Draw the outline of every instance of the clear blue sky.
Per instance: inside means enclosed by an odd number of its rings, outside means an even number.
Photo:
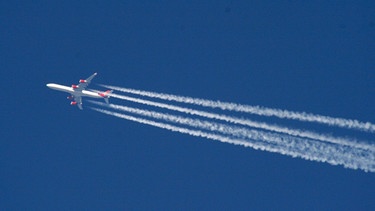
[[[1,1],[0,6],[0,59],[2,84],[0,165],[0,210],[82,210],[169,209],[254,210],[274,209],[353,210],[375,210],[375,174],[275,154],[171,132],[108,116],[86,109],[82,111],[70,106],[65,94],[48,89],[44,84],[52,82],[71,85],[95,72],[99,73],[90,87],[98,89],[96,82],[146,90],[300,111],[375,122],[374,92],[375,74],[375,1],[218,1],[95,1],[54,3],[57,1]],[[365,137],[374,142],[374,134]]]

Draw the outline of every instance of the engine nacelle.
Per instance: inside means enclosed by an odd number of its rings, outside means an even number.
[[[78,81],[81,83],[86,83],[87,81],[82,79]]]
[[[69,104],[73,105],[76,105],[78,103],[74,101]]]
[[[71,87],[74,89],[77,89],[78,87],[78,86],[73,84]]]

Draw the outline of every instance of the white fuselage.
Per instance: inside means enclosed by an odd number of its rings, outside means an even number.
[[[69,93],[74,96],[81,97],[101,98],[103,98],[103,97],[99,95],[100,94],[95,92],[84,90],[79,91],[74,89],[71,87],[66,86],[52,83],[50,83],[46,85],[46,86],[52,89],[60,91]]]

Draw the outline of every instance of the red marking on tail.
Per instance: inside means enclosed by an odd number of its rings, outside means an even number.
[[[97,93],[102,97],[107,97],[108,94],[112,93],[112,90],[108,90],[106,91],[101,93]]]

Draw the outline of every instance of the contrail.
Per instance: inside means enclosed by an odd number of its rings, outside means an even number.
[[[230,135],[234,135],[238,137],[247,138],[252,138],[252,133],[263,133],[258,131],[253,130],[249,130],[244,128],[235,127],[224,124],[220,124],[218,123],[205,121],[197,119],[193,119],[180,116],[173,115],[152,111],[124,106],[112,104],[105,104],[100,102],[88,100],[90,102],[100,106],[107,106],[114,109],[132,113],[149,117],[161,120],[169,121],[170,122],[188,125],[193,127],[197,127],[213,131],[218,131],[225,134]],[[360,148],[372,151],[375,155],[375,150],[373,146],[364,144],[362,145],[353,143],[349,144],[343,144],[352,147]],[[340,141],[330,142],[336,144],[342,144],[342,139],[337,139]],[[308,138],[321,141],[323,140],[315,139],[314,136]],[[292,134],[286,133],[290,135]]]
[[[206,138],[232,144],[244,146],[271,152],[275,152],[286,155],[303,158],[309,160],[324,162],[334,165],[342,165],[347,168],[357,169],[361,169],[365,171],[375,172],[375,164],[374,153],[358,149],[353,149],[347,146],[333,145],[329,143],[319,142],[311,140],[307,140],[289,136],[254,131],[251,139],[246,139],[246,140],[209,133],[198,130],[193,130],[153,121],[123,114],[102,109],[94,108],[90,108],[96,111],[121,118],[173,131]],[[275,144],[271,144],[265,141],[271,139],[273,140]]]
[[[362,122],[355,120],[318,115],[302,112],[294,112],[285,110],[268,108],[257,106],[242,105],[240,104],[208,100],[174,95],[161,93],[150,92],[107,85],[100,85],[107,88],[138,95],[162,99],[165,100],[180,102],[184,103],[193,104],[206,107],[215,108],[219,108],[223,110],[227,110],[247,113],[265,116],[274,116],[279,118],[283,118],[296,120],[310,122],[320,123],[344,128],[353,129],[375,133],[375,125],[369,122]]]
[[[214,122],[211,122],[198,119],[194,119],[180,116],[163,113],[142,109],[133,108],[125,106],[118,105],[112,104],[107,104],[95,101],[90,100],[88,101],[92,103],[101,106],[103,106],[117,110],[123,111],[152,118],[166,121],[179,124],[187,125],[193,127],[212,131],[213,132],[220,132],[227,135],[241,137],[239,138],[244,138],[253,139],[255,133],[258,138],[260,135],[267,136],[264,134],[270,134],[272,133],[267,133],[255,130],[250,130],[243,128],[231,126]],[[271,138],[269,142],[273,142]]]
[[[228,122],[233,123],[244,125],[251,127],[258,128],[275,132],[288,134],[289,135],[297,136],[323,141],[360,148],[372,150],[375,151],[375,146],[369,144],[363,143],[359,143],[354,140],[353,141],[341,138],[337,138],[325,135],[317,134],[312,132],[296,130],[297,129],[291,129],[274,125],[270,125],[265,123],[255,122],[250,120],[233,117],[202,111],[187,108],[146,100],[115,94],[111,94],[111,97],[129,101],[157,107],[171,110],[204,117],[207,118],[220,120]]]

